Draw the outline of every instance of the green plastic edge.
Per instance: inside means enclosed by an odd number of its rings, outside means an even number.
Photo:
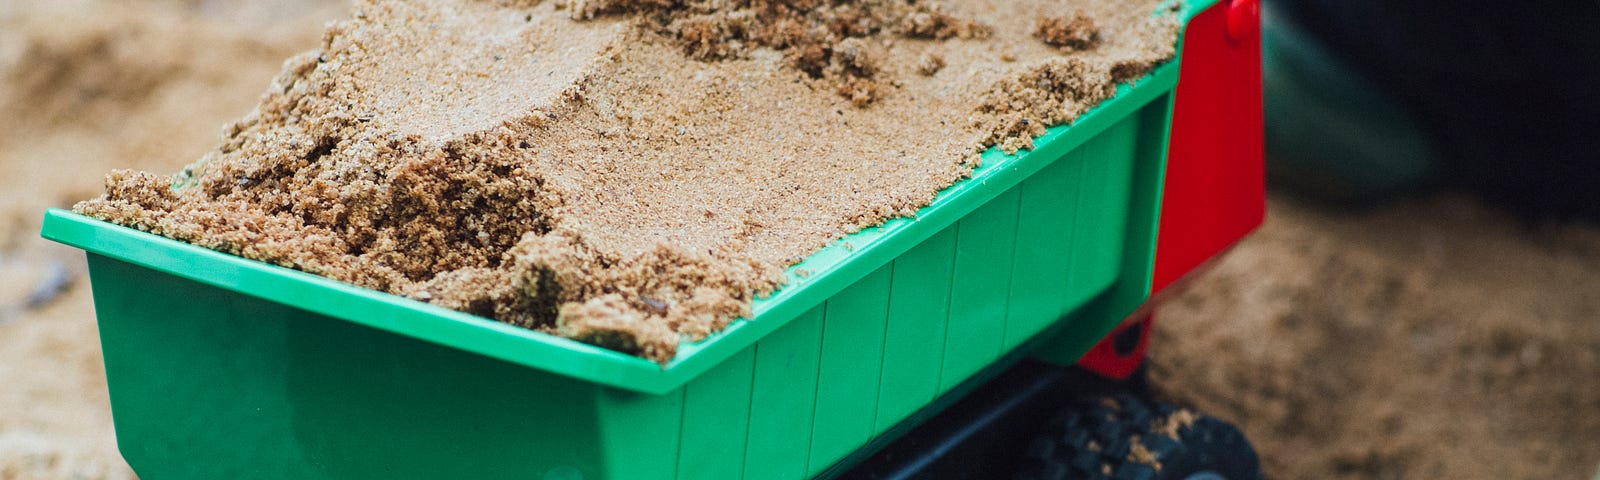
[[[147,268],[348,321],[607,386],[654,394],[669,393],[845,288],[1017,184],[1150,101],[1170,91],[1176,85],[1180,60],[1176,58],[1131,85],[1119,85],[1117,95],[1090,110],[1071,125],[1054,127],[1035,140],[1036,150],[1010,155],[991,148],[971,177],[943,190],[913,217],[896,219],[837,240],[788,270],[791,283],[771,296],[754,301],[754,318],[735,321],[722,331],[699,342],[682,344],[676,358],[665,367],[641,358],[286,268],[230,255],[58,209],[46,211],[41,234],[45,238]],[[1181,4],[1179,14],[1184,23],[1217,0],[1200,0]],[[809,276],[795,275],[802,268]]]

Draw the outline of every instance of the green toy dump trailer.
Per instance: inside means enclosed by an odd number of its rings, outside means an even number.
[[[1012,155],[990,150],[972,177],[947,189],[916,215],[856,233],[816,253],[791,269],[791,284],[753,306],[755,314],[698,343],[684,345],[668,365],[202,248],[62,211],[47,212],[43,236],[87,251],[118,441],[123,455],[141,478],[397,479],[794,478],[839,475],[1025,357],[1082,366],[1111,377],[1127,376],[1142,354],[1149,300],[1260,223],[1263,205],[1259,52],[1255,1],[1188,0],[1178,6],[1186,25],[1179,57],[1119,91],[1070,126],[1050,129],[1034,150]]]

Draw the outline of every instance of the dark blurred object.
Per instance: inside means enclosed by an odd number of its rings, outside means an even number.
[[[1275,186],[1287,188],[1305,196],[1337,203],[1367,206],[1380,203],[1434,181],[1438,175],[1438,162],[1422,130],[1388,93],[1293,22],[1285,20],[1280,10],[1269,5],[1263,13],[1263,62],[1266,147],[1270,161],[1267,169]]]
[[[1303,188],[1330,179],[1318,194],[1334,198],[1355,196],[1374,199],[1433,182],[1465,188],[1530,217],[1600,217],[1600,21],[1600,1],[1536,2],[1336,0],[1269,0],[1266,5],[1268,152],[1274,163],[1274,179]],[[1296,143],[1320,132],[1319,142]]]

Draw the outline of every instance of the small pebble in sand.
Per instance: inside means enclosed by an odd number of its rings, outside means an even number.
[[[934,53],[927,53],[922,56],[917,65],[918,72],[925,76],[932,76],[936,74],[946,66],[946,61],[942,56]]]

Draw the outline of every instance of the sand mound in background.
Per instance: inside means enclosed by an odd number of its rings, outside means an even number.
[[[1266,223],[1213,268],[1193,281],[1193,290],[1162,306],[1150,346],[1150,380],[1167,396],[1238,424],[1258,449],[1270,478],[1590,478],[1600,460],[1600,355],[1600,229],[1593,225],[1550,225],[1535,230],[1470,198],[1447,196],[1399,203],[1359,214],[1323,210],[1282,198],[1273,199]]]
[[[783,284],[783,269],[840,236],[916,211],[943,188],[967,176],[985,147],[1026,148],[1045,126],[1066,123],[1172,55],[1177,26],[1171,15],[1156,15],[1156,2],[1094,2],[1078,6],[1106,26],[1096,48],[1064,53],[1030,36],[1033,26],[1015,12],[1057,12],[1053,2],[953,2],[945,6],[906,0],[775,2],[673,2],[651,1],[485,2],[435,0],[358,2],[352,18],[329,26],[320,49],[291,58],[255,111],[226,130],[223,144],[174,179],[124,170],[109,176],[106,196],[76,206],[80,212],[200,245],[667,362],[682,339],[697,340],[748,313],[751,299]],[[928,55],[938,55],[948,66],[934,75],[919,74]]]
[[[38,238],[43,209],[68,206],[102,191],[101,173],[116,167],[174,171],[216,145],[221,123],[249,111],[286,56],[316,45],[323,19],[343,14],[342,5],[304,1],[247,2],[142,0],[135,6],[109,2],[64,0],[45,2],[0,2],[0,386],[0,480],[123,479],[134,477],[117,452],[82,252]]]

